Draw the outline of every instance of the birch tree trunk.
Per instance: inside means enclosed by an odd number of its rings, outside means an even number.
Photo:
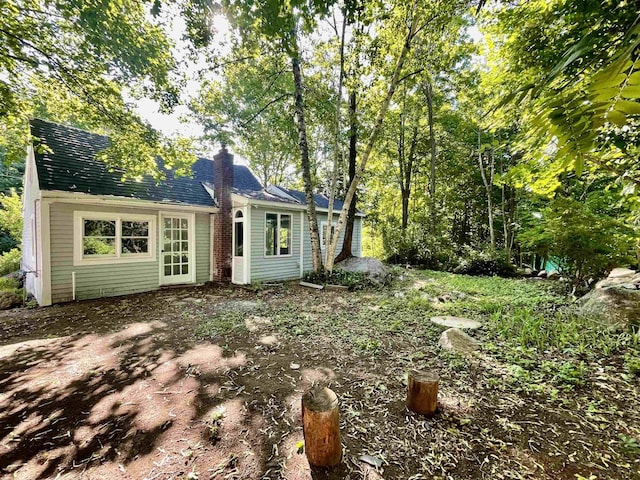
[[[478,160],[481,174],[487,197],[488,219],[491,246],[495,247],[496,244],[495,237],[493,215],[493,200],[492,195],[494,171],[494,162],[492,153],[490,156],[490,177],[488,180],[482,156],[481,131],[478,129]]]
[[[419,31],[418,26],[418,17],[416,13],[417,0],[413,5],[409,22],[410,22],[407,35],[406,35],[402,49],[397,61],[387,92],[374,123],[365,148],[359,163],[354,177],[345,196],[345,202],[332,238],[326,248],[331,250],[329,257],[331,264],[327,266],[328,271],[332,269],[334,256],[340,236],[343,230],[349,209],[359,183],[363,175],[370,156],[390,103],[397,88],[400,79],[400,75],[413,41]]]
[[[329,202],[328,209],[327,226],[328,232],[323,232],[323,237],[327,238],[331,231],[331,227],[333,223],[333,211],[338,171],[338,167],[342,164],[342,152],[340,139],[341,117],[342,91],[344,75],[344,56],[345,34],[347,19],[343,18],[341,33],[339,36],[340,46],[340,60],[339,75],[337,92],[334,140],[334,161],[331,181]],[[331,273],[335,259],[329,259],[330,255],[334,255],[335,251],[325,247],[325,261],[326,271]],[[337,25],[336,27],[336,35],[337,33]]]
[[[296,29],[292,33],[292,49],[291,59],[294,82],[295,115],[298,134],[298,143],[300,151],[302,174],[307,205],[307,214],[309,225],[311,242],[312,258],[312,263],[314,272],[322,272],[322,258],[316,210],[314,198],[314,188],[311,176],[311,166],[305,118],[304,99],[304,90],[301,70],[300,67],[300,57]]]
[[[357,93],[355,87],[349,92],[349,121],[350,125],[349,136],[349,164],[348,169],[349,183],[353,182],[356,170],[357,152]],[[356,192],[349,207],[347,218],[345,231],[342,248],[335,260],[336,263],[349,258],[353,257],[352,248],[353,231],[356,213],[357,197]]]

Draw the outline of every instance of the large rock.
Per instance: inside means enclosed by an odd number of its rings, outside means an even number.
[[[452,316],[437,316],[435,317],[431,317],[430,321],[435,324],[446,327],[450,327],[460,329],[468,329],[472,330],[477,329],[481,327],[481,323],[477,321],[465,318]]]
[[[458,328],[451,328],[444,331],[440,338],[439,343],[442,348],[461,355],[468,355],[480,348],[480,343]]]
[[[377,284],[384,284],[387,280],[389,276],[389,269],[380,261],[374,258],[368,257],[352,257],[335,265],[336,268],[344,271],[365,273],[370,280]]]
[[[640,291],[635,289],[626,288],[635,284],[625,284],[598,286],[593,290],[578,300],[578,312],[583,315],[594,317],[607,323],[625,328],[631,325],[640,325]]]
[[[0,310],[5,310],[22,304],[22,299],[19,295],[14,292],[10,291],[0,291]]]
[[[613,268],[607,278],[611,279],[623,277],[632,277],[637,273],[635,272],[637,271],[626,268]]]

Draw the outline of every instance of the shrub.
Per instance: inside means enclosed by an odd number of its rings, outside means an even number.
[[[1,255],[0,256],[0,275],[6,275],[14,272],[20,270],[21,256],[21,251],[19,248],[15,248]]]
[[[304,273],[303,280],[311,283],[322,284],[329,284],[346,286],[352,289],[359,289],[374,286],[374,284],[368,277],[366,273],[360,272],[350,272],[338,269],[336,269],[329,273],[324,271],[319,273],[310,271]]]
[[[453,269],[454,273],[473,275],[512,277],[516,275],[516,268],[506,256],[504,252],[493,249],[474,249],[466,245],[458,265]]]

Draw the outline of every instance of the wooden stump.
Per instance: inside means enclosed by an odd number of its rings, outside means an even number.
[[[327,467],[334,466],[340,463],[342,456],[342,449],[340,437],[338,399],[337,395],[330,388],[314,387],[302,396],[302,415],[305,450],[309,463],[314,466]]]
[[[411,370],[408,374],[408,388],[406,405],[413,412],[430,416],[436,412],[437,408],[438,383],[439,379],[438,375],[434,373],[415,370]]]

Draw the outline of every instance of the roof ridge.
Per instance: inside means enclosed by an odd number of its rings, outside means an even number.
[[[71,129],[93,136],[101,137],[110,141],[112,139],[107,135],[105,135],[87,130],[79,127],[49,120],[38,117],[32,117],[31,120],[36,120],[45,123],[55,125],[66,128]]]

